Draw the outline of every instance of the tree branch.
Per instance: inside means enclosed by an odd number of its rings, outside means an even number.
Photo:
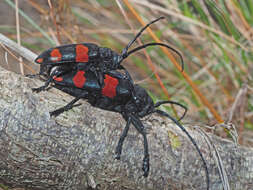
[[[142,177],[143,140],[132,126],[124,144],[120,162],[114,159],[114,151],[125,123],[119,114],[97,109],[82,101],[82,106],[77,107],[55,118],[50,118],[49,112],[67,104],[73,98],[55,89],[37,94],[32,92],[30,88],[42,85],[40,81],[24,77],[0,68],[0,149],[0,183],[6,184],[12,187],[23,187],[35,189],[85,189],[89,187],[101,189],[185,189],[193,188],[202,190],[206,188],[205,173],[201,160],[194,147],[183,133],[176,126],[166,119],[154,114],[143,121],[148,133],[148,138],[150,149],[151,169],[148,179]],[[227,172],[231,189],[253,189],[253,150],[245,147],[237,147],[231,142],[209,134],[210,139],[217,149],[223,162],[224,167]],[[222,185],[215,160],[212,156],[204,138],[197,130],[191,130],[187,128],[199,146],[207,162],[211,180],[211,189],[222,189]],[[177,148],[173,148],[169,145],[172,140],[168,138],[168,132],[177,135],[181,143]]]
[[[37,55],[28,49],[22,46],[18,45],[18,44],[7,37],[0,33],[0,43],[1,43],[17,53],[21,56],[22,56],[28,60],[28,61],[33,62],[34,60],[37,56]]]

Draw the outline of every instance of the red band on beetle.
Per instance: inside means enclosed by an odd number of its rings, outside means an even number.
[[[53,76],[53,80],[60,82],[64,80],[62,79],[64,78],[60,77]]]
[[[51,61],[55,62],[60,61],[61,61],[62,55],[59,50],[60,49],[55,48],[57,49],[53,49],[50,54],[51,58],[50,56]]]
[[[35,61],[38,63],[42,63],[43,62],[43,58],[40,58]]]
[[[85,71],[78,71],[74,77],[73,78],[74,85],[79,88],[82,88],[85,83],[86,79],[84,75],[85,73]]]
[[[102,90],[102,94],[105,96],[112,98],[116,96],[116,88],[119,82],[117,81],[119,80],[108,75],[105,75],[104,84],[105,84]]]
[[[89,59],[88,54],[88,47],[85,46],[81,44],[77,44],[79,45],[76,45],[76,62],[88,62]]]

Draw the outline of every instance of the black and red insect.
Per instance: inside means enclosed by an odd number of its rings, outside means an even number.
[[[156,113],[169,118],[187,135],[197,150],[203,162],[206,173],[207,185],[209,190],[209,176],[206,162],[195,141],[181,124],[167,113],[156,108],[163,104],[168,103],[179,105],[184,108],[186,113],[187,109],[179,103],[171,101],[161,101],[154,104],[153,101],[145,89],[129,80],[121,73],[117,71],[111,71],[110,74],[104,74],[104,85],[99,84],[97,77],[92,71],[77,70],[72,70],[68,72],[64,72],[64,66],[56,66],[42,75],[53,79],[53,86],[75,97],[72,101],[65,106],[58,109],[50,113],[51,116],[56,116],[73,108],[78,100],[83,99],[87,100],[92,106],[106,110],[120,113],[126,122],[126,125],[116,147],[116,159],[120,159],[123,143],[127,135],[131,123],[143,137],[144,141],[144,155],[142,168],[144,172],[144,177],[148,176],[150,167],[149,163],[149,159],[148,143],[145,128],[140,119],[152,113]],[[135,96],[131,95],[133,90],[135,91]]]
[[[125,76],[131,80],[131,77],[125,69],[121,64],[123,60],[133,53],[140,50],[150,46],[163,46],[173,51],[178,54],[181,60],[182,64],[182,71],[184,67],[182,55],[178,51],[171,47],[163,43],[148,43],[140,46],[128,51],[131,46],[136,40],[142,34],[144,30],[152,24],[165,17],[161,17],[152,21],[140,30],[136,36],[128,44],[123,50],[121,54],[119,54],[109,48],[105,47],[99,47],[98,45],[91,43],[69,44],[51,48],[41,53],[35,60],[36,63],[40,64],[40,71],[38,75],[40,75],[45,71],[50,69],[55,66],[67,66],[71,70],[82,70],[86,71],[90,70],[95,73],[100,84],[103,85],[104,73],[108,73],[106,72],[119,69],[124,69],[127,75]],[[53,80],[49,77],[45,84],[41,87],[33,90],[41,91],[45,89],[49,84]]]
[[[165,112],[155,109],[164,103],[169,103],[178,105],[186,109],[186,108],[177,102],[167,101],[162,101],[155,104],[144,88],[134,84],[129,74],[126,69],[124,74],[114,70],[125,68],[120,63],[131,54],[137,51],[145,48],[149,46],[163,46],[176,52],[180,57],[182,61],[182,71],[184,66],[182,57],[179,52],[165,44],[161,43],[150,43],[137,47],[132,50],[128,51],[129,48],[149,25],[163,18],[163,16],[147,24],[124,49],[120,55],[108,48],[100,47],[94,44],[89,43],[73,44],[52,48],[42,53],[35,61],[40,64],[40,70],[39,75],[45,76],[46,82],[43,86],[32,90],[39,92],[46,89],[49,84],[53,82],[53,86],[75,97],[69,104],[50,113],[52,116],[56,116],[65,111],[72,109],[77,101],[81,99],[86,99],[92,106],[111,111],[120,113],[127,122],[116,148],[116,158],[120,159],[121,152],[124,140],[127,135],[130,125],[133,124],[136,129],[144,137],[144,153],[143,166],[144,176],[147,177],[149,172],[149,156],[147,139],[145,129],[140,119],[141,118],[150,114],[155,113],[168,117],[178,125],[187,135],[196,148],[203,162],[206,171],[208,188],[209,186],[209,177],[206,163],[195,141],[178,121]]]

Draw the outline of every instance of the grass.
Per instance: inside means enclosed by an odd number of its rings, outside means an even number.
[[[102,46],[109,47],[119,53],[133,37],[133,33],[142,27],[141,21],[146,23],[163,15],[167,18],[151,26],[151,30],[145,32],[141,38],[142,43],[159,40],[179,50],[183,55],[185,63],[185,70],[183,74],[173,65],[180,64],[179,59],[171,52],[167,53],[157,47],[148,49],[143,53],[137,53],[124,62],[124,66],[128,68],[135,79],[149,91],[155,99],[169,99],[180,102],[187,106],[189,110],[185,121],[213,124],[217,122],[228,121],[229,116],[233,115],[231,122],[235,123],[239,130],[239,137],[241,144],[252,144],[250,138],[244,137],[244,133],[253,132],[253,100],[252,96],[253,82],[252,50],[253,40],[253,2],[233,0],[228,1],[222,0],[215,1],[211,0],[200,1],[194,0],[185,1],[163,0],[156,4],[145,1],[131,0],[119,1],[122,8],[115,1],[96,0],[82,0],[70,1],[64,0],[52,1],[51,9],[46,0],[42,5],[34,0],[25,1],[26,6],[34,10],[34,14],[40,15],[40,20],[35,20],[24,11],[19,9],[20,17],[26,21],[20,23],[21,35],[21,43],[25,46],[38,53],[53,46],[58,43],[64,44],[78,42],[92,42]],[[16,28],[7,22],[0,26],[0,31],[16,41]],[[246,93],[235,102],[238,93],[245,83],[249,87]],[[6,4],[10,5],[10,10],[15,11],[15,4],[10,0],[5,0]],[[173,115],[175,111],[180,111],[175,108],[170,110]],[[32,73],[27,68],[24,73]],[[235,108],[231,114],[231,109],[234,104]],[[137,12],[131,11],[130,6]],[[126,17],[122,16],[125,11]]]

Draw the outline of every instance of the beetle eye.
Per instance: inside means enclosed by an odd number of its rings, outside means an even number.
[[[54,66],[56,67],[49,68],[50,76],[57,74],[57,72],[58,66]]]
[[[136,98],[135,102],[138,106],[141,102],[140,100]]]

